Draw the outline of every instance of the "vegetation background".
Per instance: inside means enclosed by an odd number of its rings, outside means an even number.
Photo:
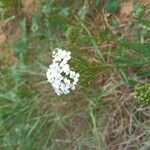
[[[145,89],[141,95],[147,93],[147,97],[146,101],[140,102],[134,97],[136,83],[149,84],[150,80],[150,0],[22,0],[0,0],[0,150],[93,150],[150,150],[150,108],[149,104],[150,98],[148,94],[150,89]],[[76,90],[68,95],[57,96],[46,79],[46,71],[51,61],[51,53],[53,49],[58,47],[72,51],[72,66],[78,70],[81,75],[80,82]]]

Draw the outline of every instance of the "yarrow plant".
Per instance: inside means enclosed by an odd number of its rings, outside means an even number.
[[[49,67],[46,73],[48,83],[49,82],[50,82],[55,91],[58,95],[65,94],[69,94],[71,91],[76,89],[76,85],[79,80],[80,74],[72,70],[69,65],[68,62],[71,58],[71,52],[69,51],[63,50],[59,48],[56,48],[53,52],[52,58],[53,56],[53,61],[51,65],[49,65]]]

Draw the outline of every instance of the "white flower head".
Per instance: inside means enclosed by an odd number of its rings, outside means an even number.
[[[59,48],[56,48],[53,52],[53,53],[52,57],[54,58],[52,63],[49,67],[46,73],[48,83],[49,82],[50,82],[55,91],[58,95],[64,94],[68,94],[73,90],[75,90],[75,87],[77,83],[79,80],[80,74],[75,72],[76,71],[71,70],[69,65],[68,62],[71,58],[71,52],[69,51],[63,50]]]

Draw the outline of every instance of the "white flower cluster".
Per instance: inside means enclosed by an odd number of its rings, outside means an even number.
[[[50,82],[55,91],[58,95],[65,94],[67,94],[71,92],[69,91],[75,90],[75,86],[79,80],[80,75],[74,71],[70,70],[70,66],[69,66],[68,62],[71,58],[71,52],[69,51],[64,50],[57,48],[53,51],[53,53],[52,57],[54,58],[53,61],[53,62],[49,67],[46,74],[48,82]]]

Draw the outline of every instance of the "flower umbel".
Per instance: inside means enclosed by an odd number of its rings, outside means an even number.
[[[64,50],[57,48],[53,51],[53,53],[52,57],[54,58],[52,63],[49,67],[46,73],[47,78],[48,82],[50,82],[55,91],[58,95],[64,94],[68,94],[73,90],[75,90],[75,86],[79,80],[80,75],[71,69],[68,63],[68,62],[71,58],[71,52],[69,51]]]

